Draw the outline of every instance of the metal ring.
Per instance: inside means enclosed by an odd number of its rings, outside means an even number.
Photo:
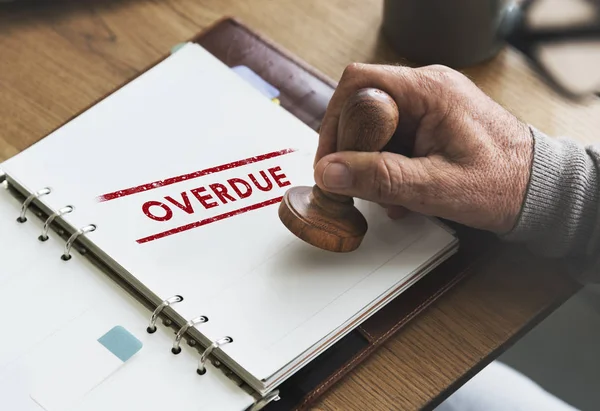
[[[151,334],[155,332],[157,328],[156,328],[155,324],[158,317],[162,310],[168,306],[179,302],[183,301],[183,297],[179,295],[175,295],[161,302],[157,307],[152,314],[150,323],[147,328],[147,332]]]
[[[262,409],[266,406],[271,402],[274,401],[280,401],[279,390],[274,390],[269,393],[264,397],[255,403],[248,411],[258,411]]]
[[[43,227],[42,234],[37,238],[41,241],[45,241],[48,239],[48,235],[49,228],[54,219],[63,215],[71,212],[74,211],[74,207],[69,205],[69,206],[64,207],[49,216],[45,222]]]
[[[183,326],[180,329],[177,333],[175,337],[171,351],[174,354],[178,354],[181,352],[180,343],[183,336],[187,330],[197,324],[207,322],[208,318],[204,316],[199,316],[189,321]]]
[[[197,371],[198,375],[204,375],[206,372],[205,364],[206,360],[211,353],[214,349],[226,344],[234,342],[231,337],[224,337],[212,343],[203,353],[199,361]]]
[[[27,221],[26,212],[31,202],[35,199],[40,197],[51,193],[51,189],[48,187],[41,189],[34,193],[28,196],[22,204],[20,216],[16,219],[19,223],[23,223]]]
[[[80,229],[71,236],[66,243],[63,255],[61,256],[62,260],[67,261],[71,259],[70,251],[74,243],[79,236],[84,235],[88,233],[96,230],[96,224],[91,224]]]

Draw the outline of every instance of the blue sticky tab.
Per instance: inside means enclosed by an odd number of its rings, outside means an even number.
[[[116,326],[97,340],[101,344],[117,357],[125,362],[141,349],[143,344],[135,337],[121,326]]]
[[[270,99],[277,98],[280,94],[279,90],[263,79],[249,68],[246,66],[241,65],[237,66],[231,68],[235,72],[252,85],[263,94]]]

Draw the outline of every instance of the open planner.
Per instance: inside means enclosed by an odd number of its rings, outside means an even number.
[[[348,254],[329,253],[308,245],[291,234],[278,219],[277,206],[286,190],[295,185],[314,185],[312,164],[319,134],[202,47],[192,41],[30,147],[0,164],[4,181],[0,194],[0,299],[13,313],[4,320],[0,349],[0,409],[15,410],[237,410],[258,409],[276,396],[278,387],[416,283],[457,250],[458,242],[453,232],[438,221],[417,214],[392,222],[378,205],[356,200],[370,227],[360,249]],[[143,296],[147,305],[132,297],[133,292]]]

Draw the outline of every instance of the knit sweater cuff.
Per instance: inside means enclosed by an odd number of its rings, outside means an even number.
[[[521,213],[513,230],[502,237],[507,240],[525,242],[538,253],[551,257],[561,257],[570,254],[585,254],[596,224],[599,190],[598,171],[594,162],[583,147],[570,140],[550,138],[531,126],[534,145],[531,175]]]

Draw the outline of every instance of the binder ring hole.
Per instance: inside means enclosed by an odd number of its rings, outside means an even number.
[[[218,348],[223,345],[228,344],[233,342],[233,338],[227,336],[213,342],[202,354],[198,364],[197,371],[198,375],[204,375],[206,372],[205,364],[207,359],[213,351],[214,349]]]
[[[22,204],[20,216],[17,218],[17,222],[22,223],[27,222],[26,213],[28,208],[31,202],[35,199],[51,193],[51,189],[48,187],[41,189],[34,193],[28,196]]]
[[[73,245],[77,238],[88,233],[96,230],[96,224],[91,224],[82,228],[77,231],[70,237],[65,245],[65,249],[63,254],[61,257],[63,261],[67,261],[71,259],[71,249]]]
[[[183,297],[180,295],[176,295],[162,301],[156,308],[153,312],[151,318],[149,326],[147,328],[147,332],[151,334],[156,332],[157,328],[155,324],[160,314],[164,309],[170,305],[183,301]]]
[[[62,208],[48,217],[45,222],[42,230],[42,234],[37,238],[43,242],[48,240],[48,233],[50,226],[55,219],[56,218],[72,212],[74,211],[74,207],[70,205]]]
[[[199,316],[189,321],[183,326],[180,329],[177,333],[174,340],[171,352],[176,355],[181,352],[180,343],[183,336],[187,331],[190,328],[198,324],[207,322],[208,318],[205,316]]]

